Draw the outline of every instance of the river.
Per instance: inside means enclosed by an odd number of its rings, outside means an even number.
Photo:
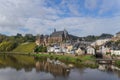
[[[94,69],[83,67],[85,68],[79,68],[75,67],[70,69],[70,71],[68,71],[60,67],[53,67],[56,65],[50,65],[45,68],[45,65],[43,64],[47,63],[43,60],[39,60],[41,61],[35,59],[34,57],[18,55],[0,55],[0,80],[120,80],[120,71],[118,70],[116,70],[110,69],[103,65],[100,65],[98,69]]]

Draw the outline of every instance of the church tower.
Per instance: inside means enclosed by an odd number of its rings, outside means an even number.
[[[68,33],[66,29],[64,29],[64,36],[66,40],[68,36]]]
[[[54,27],[54,32],[56,32],[56,29]]]

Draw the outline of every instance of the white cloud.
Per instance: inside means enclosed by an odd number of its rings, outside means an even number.
[[[88,10],[93,10],[97,8],[98,0],[85,0],[85,8],[90,9]]]
[[[3,33],[9,33],[9,35],[12,35],[18,33],[23,33],[21,34],[29,33],[38,34],[38,33],[42,34],[51,33],[51,29],[56,28],[59,30],[61,30],[65,28],[73,34],[80,36],[84,36],[90,34],[100,34],[104,32],[109,33],[115,33],[120,30],[120,25],[119,20],[120,22],[120,16],[117,16],[117,13],[115,17],[107,18],[102,18],[104,17],[99,18],[91,17],[80,17],[81,13],[79,10],[80,9],[82,5],[78,4],[77,5],[78,1],[74,2],[74,0],[62,0],[62,2],[57,6],[51,7],[47,6],[46,1],[48,0],[0,0],[0,32]],[[119,4],[115,2],[119,0],[117,0],[113,3],[111,3],[107,4],[107,2],[102,2],[105,3],[99,6],[100,10],[99,13],[102,14],[105,12],[110,10],[112,5]],[[86,0],[85,3],[86,8],[90,10],[92,10],[96,9],[98,3],[97,1],[99,0]],[[58,15],[63,14],[67,14],[65,10],[67,10],[67,8],[70,12],[69,14],[74,15],[71,17],[62,17]],[[22,29],[27,29],[26,31],[20,30]],[[59,9],[62,7],[64,10],[61,10]],[[51,3],[52,5],[52,2]],[[106,7],[105,5],[106,4]]]
[[[120,25],[119,20],[120,22],[120,17],[106,18],[97,18],[87,17],[81,18],[75,17],[72,17],[68,18],[63,18],[55,21],[43,19],[33,19],[29,20],[29,21],[26,26],[28,27],[26,28],[31,27],[29,28],[31,33],[50,33],[52,32],[47,29],[52,28],[57,28],[57,30],[63,30],[65,27],[69,32],[70,30],[70,33],[80,36],[84,36],[90,34],[94,34],[98,35],[102,33],[116,33],[119,29],[120,31],[120,27],[119,27]],[[74,31],[75,30],[77,31]]]
[[[116,10],[116,11],[120,10],[120,0],[102,0],[102,2],[100,6],[99,14],[101,14],[101,15],[109,11],[113,11]]]

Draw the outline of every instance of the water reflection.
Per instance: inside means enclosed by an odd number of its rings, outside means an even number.
[[[117,67],[113,65],[107,64],[99,64],[99,65],[98,69],[102,71],[109,73],[107,74],[113,73],[117,75],[119,78],[120,76],[120,68]]]
[[[68,69],[59,65],[50,63],[45,60],[37,61],[39,60],[35,61],[37,60],[33,57],[20,55],[19,56],[13,55],[1,55],[0,58],[0,68],[7,68],[8,67],[16,69],[18,71],[22,70],[23,68],[25,72],[31,72],[34,67],[36,70],[36,72],[48,72],[52,74],[54,76],[64,76],[65,77],[69,75],[69,73]]]
[[[23,69],[27,72],[31,71],[34,66],[35,62],[33,57],[26,56],[20,55],[19,56],[19,57],[15,55],[0,55],[0,68],[7,68],[8,67],[16,69],[17,71],[21,71],[19,70]]]
[[[19,55],[20,56],[12,55],[0,55],[0,80],[120,80],[120,71],[115,67],[111,65],[100,65],[98,69],[82,68],[74,68],[69,71],[71,72],[67,71],[67,70],[68,69],[56,64],[48,63],[45,59],[37,60],[33,57],[29,56],[25,56]]]
[[[65,77],[69,75],[69,70],[68,69],[57,64],[53,64],[48,62],[44,62],[43,60],[43,62],[37,61],[36,64],[36,70],[37,72],[41,71],[46,72],[51,72],[49,73],[54,74],[52,75],[56,77],[57,76],[64,76]]]

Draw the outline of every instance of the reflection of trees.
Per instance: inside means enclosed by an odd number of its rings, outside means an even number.
[[[99,64],[99,65],[98,69],[102,71],[106,71],[108,74],[112,74],[110,73],[113,72],[112,65],[110,64]]]
[[[49,72],[53,74],[55,76],[68,76],[69,74],[69,73],[68,69],[64,67],[57,64],[55,64],[47,62],[42,61],[44,62],[38,62],[40,61],[36,62],[36,71],[39,71],[37,72],[42,71]]]
[[[103,64],[99,65],[99,69],[98,67],[99,70],[107,72],[109,74],[114,74],[112,73],[116,74],[120,79],[120,71],[113,68],[112,65],[106,64]],[[101,65],[101,69],[100,67]],[[114,67],[115,67],[115,66],[114,65]]]
[[[18,71],[22,69],[26,70],[24,71],[27,72],[32,71],[32,67],[33,69],[35,62],[34,64],[34,59],[33,58],[29,56],[17,55],[0,55],[0,68],[4,68],[9,67],[16,69]]]

